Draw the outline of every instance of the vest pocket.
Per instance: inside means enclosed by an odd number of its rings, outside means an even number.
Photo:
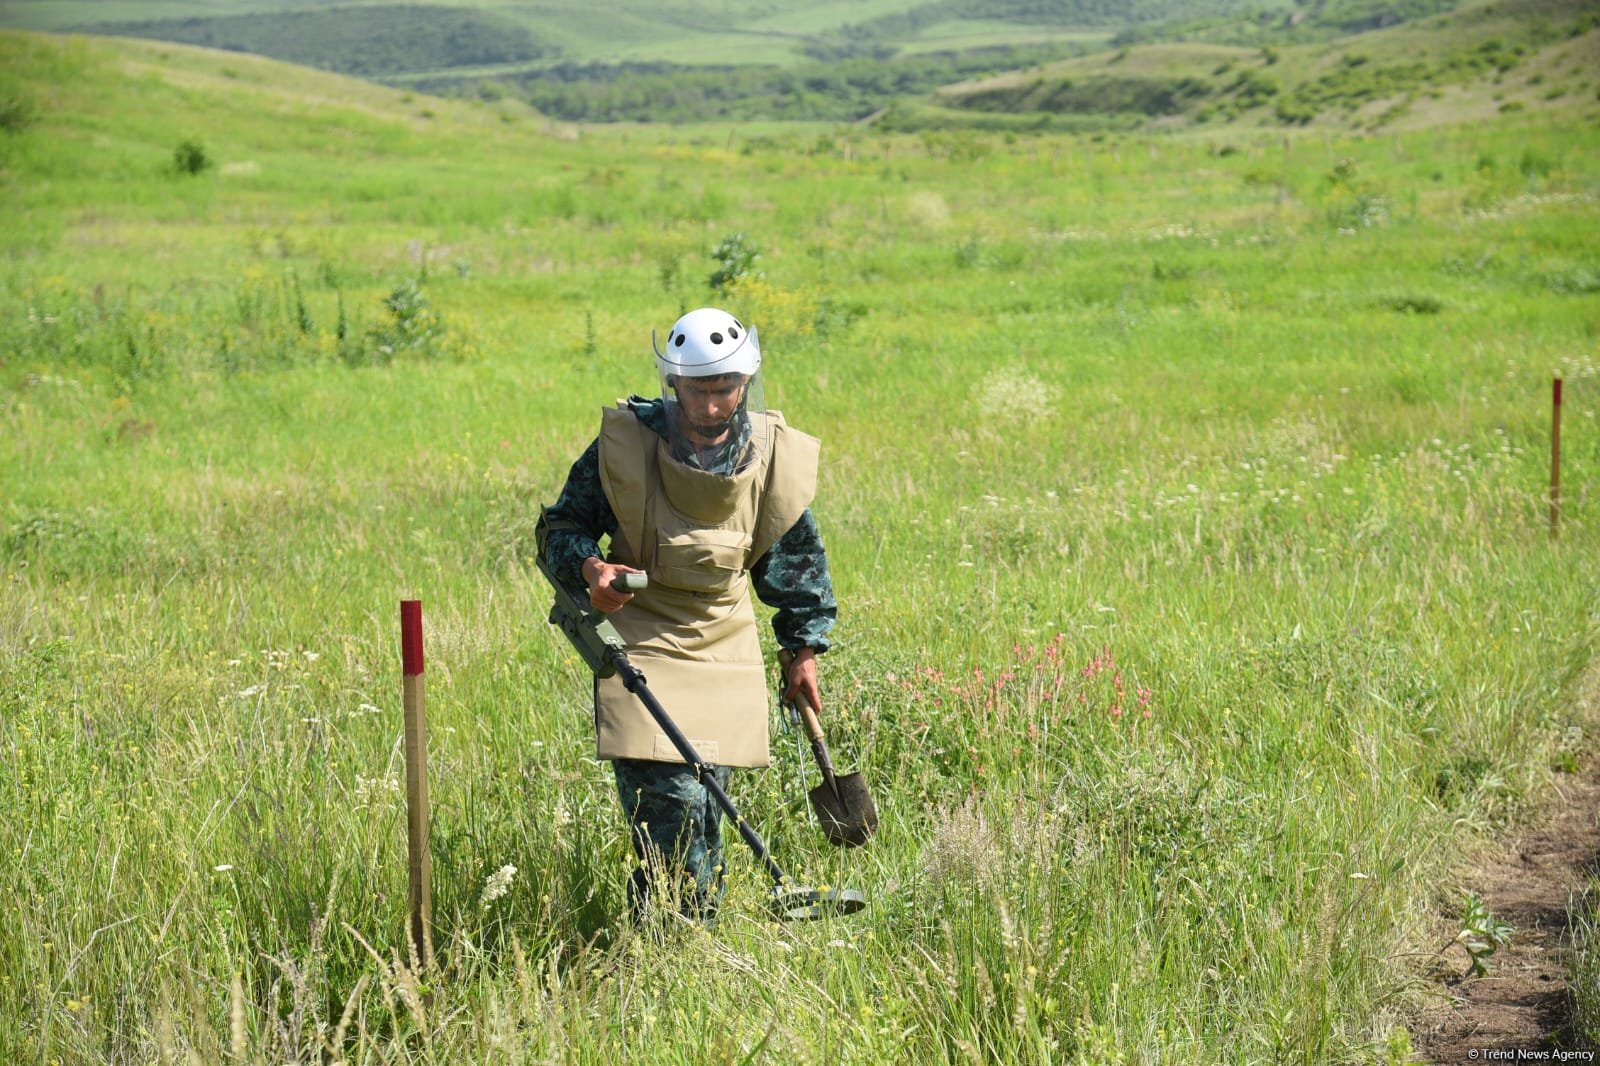
[[[658,542],[655,563],[650,578],[668,587],[694,592],[718,593],[730,590],[743,572],[752,538],[748,532],[724,529],[702,529],[672,536],[663,535]]]

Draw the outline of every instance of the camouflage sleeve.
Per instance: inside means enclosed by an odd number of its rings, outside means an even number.
[[[598,442],[592,442],[570,469],[567,480],[556,502],[546,512],[550,527],[546,545],[546,560],[572,592],[587,600],[587,587],[581,572],[582,562],[592,556],[604,558],[598,540],[603,536],[609,537],[616,532],[618,522],[601,486],[599,471]]]
[[[837,608],[826,554],[814,516],[808,507],[790,530],[773,545],[751,570],[755,591],[762,602],[777,609],[772,621],[777,641],[783,647],[792,650],[810,646],[820,652],[829,649],[828,634],[836,620]]]

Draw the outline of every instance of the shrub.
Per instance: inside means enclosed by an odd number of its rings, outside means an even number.
[[[1552,162],[1546,154],[1532,147],[1524,149],[1519,161],[1519,171],[1525,178],[1547,178],[1555,167]]]
[[[195,138],[186,138],[178,144],[174,151],[173,160],[175,170],[180,174],[197,175],[212,167],[212,162],[203,144]]]
[[[383,301],[389,319],[373,326],[368,332],[371,349],[363,352],[344,351],[341,356],[350,364],[370,363],[387,364],[397,355],[408,352],[428,358],[437,357],[445,332],[444,324],[416,280],[409,280],[396,286]]]
[[[1389,309],[1401,314],[1437,314],[1444,309],[1443,302],[1436,297],[1424,294],[1401,294],[1383,298],[1380,303]]]
[[[761,277],[762,273],[753,268],[761,254],[759,246],[740,232],[726,236],[711,253],[719,267],[708,277],[708,283],[713,290],[722,293],[742,279],[749,277]]]
[[[0,129],[8,133],[18,133],[32,125],[37,120],[37,107],[33,99],[19,92],[0,93]]]
[[[1317,111],[1315,107],[1297,97],[1280,97],[1276,102],[1275,111],[1279,120],[1285,123],[1293,125],[1305,125],[1309,123],[1316,117]]]

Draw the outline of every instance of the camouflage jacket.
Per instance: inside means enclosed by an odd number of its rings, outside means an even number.
[[[826,652],[837,611],[826,554],[814,516],[808,507],[796,522],[749,570],[757,598],[775,610],[772,622],[778,645],[793,650],[808,646]],[[602,488],[599,472],[599,439],[594,440],[572,466],[560,496],[547,512],[552,527],[546,544],[547,562],[581,600],[587,601],[587,587],[581,575],[582,562],[591,556],[604,558],[598,540],[614,535],[619,524]],[[660,399],[650,400],[635,396],[629,402],[636,416],[659,435],[667,435],[665,404]]]

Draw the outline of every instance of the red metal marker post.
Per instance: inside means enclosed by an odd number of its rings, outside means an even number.
[[[1555,539],[1558,535],[1560,508],[1560,435],[1563,379],[1556,376],[1553,380],[1552,395],[1551,464],[1550,483],[1550,503],[1549,520],[1551,537]]]
[[[433,962],[431,935],[431,868],[429,852],[429,812],[426,765],[426,730],[423,673],[424,665],[421,608],[420,600],[401,600],[400,607],[403,677],[404,743],[408,817],[407,821],[409,878],[408,907],[411,941],[419,966],[431,970]]]

